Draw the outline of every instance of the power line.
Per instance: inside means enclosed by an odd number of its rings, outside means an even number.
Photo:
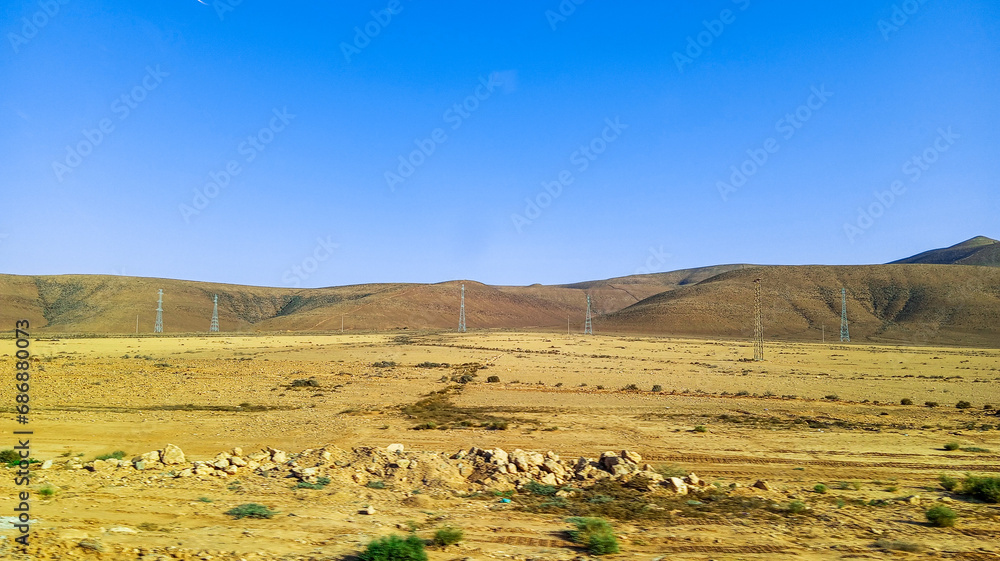
[[[758,278],[754,280],[755,288],[755,308],[754,331],[754,361],[764,361],[764,356],[763,333],[762,314],[761,289],[762,279]]]
[[[162,333],[163,329],[162,311],[163,290],[159,289],[159,295],[157,312],[156,316],[154,329],[154,333]]]
[[[584,334],[593,334],[592,318],[591,305],[591,298],[589,294],[587,296],[587,307]]]
[[[461,284],[461,297],[460,314],[458,332],[462,333],[466,333],[466,322],[465,303],[465,299],[464,295],[465,291],[464,284]]]
[[[218,309],[218,296],[214,294],[214,303],[212,319],[211,318],[210,332],[219,332]]]
[[[846,288],[842,288],[842,307],[841,330],[841,342],[850,342],[849,326],[848,324],[846,300]]]

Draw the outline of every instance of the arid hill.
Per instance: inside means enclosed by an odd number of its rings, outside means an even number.
[[[947,248],[938,249],[927,251],[911,257],[893,262],[892,264],[947,264],[974,265],[1000,267],[1000,241],[982,236],[979,236]]]

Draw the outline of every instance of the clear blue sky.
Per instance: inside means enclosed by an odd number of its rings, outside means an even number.
[[[675,2],[433,2],[420,0],[335,2],[135,2],[36,0],[4,2],[0,8],[0,150],[4,212],[0,218],[0,272],[20,274],[111,273],[274,286],[324,286],[371,282],[472,279],[495,284],[559,283],[725,263],[856,264],[885,262],[980,235],[1000,237],[1000,112],[1000,4],[992,0],[808,2],[745,0]],[[208,185],[229,167],[237,171],[223,188]],[[548,206],[526,211],[526,198]],[[879,216],[858,218],[860,207]],[[733,167],[751,172],[741,181]]]

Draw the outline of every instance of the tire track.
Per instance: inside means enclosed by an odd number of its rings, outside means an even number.
[[[1000,464],[927,464],[896,462],[862,462],[802,459],[769,458],[728,456],[678,455],[676,456],[652,455],[645,458],[646,461],[670,462],[685,464],[744,465],[806,465],[839,468],[871,468],[894,469],[927,470],[977,471],[1000,472]]]

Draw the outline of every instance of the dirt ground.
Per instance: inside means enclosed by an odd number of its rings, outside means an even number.
[[[208,460],[237,446],[249,452],[271,447],[292,453],[402,444],[414,457],[429,458],[473,447],[551,451],[564,458],[599,457],[603,451],[633,450],[660,470],[698,474],[734,507],[726,512],[691,495],[664,514],[612,518],[622,551],[605,559],[751,560],[919,557],[976,560],[1000,559],[1000,507],[943,489],[939,476],[1000,475],[1000,366],[1000,350],[769,342],[765,362],[751,362],[752,350],[746,342],[509,332],[386,334],[263,335],[118,338],[49,338],[32,341],[31,457],[54,462],[48,470],[33,464],[31,490],[54,489],[52,496],[33,495],[30,559],[352,559],[372,538],[415,528],[423,539],[445,524],[464,530],[461,544],[428,549],[431,561],[495,559],[544,560],[590,558],[567,538],[569,506],[543,505],[526,490],[502,495],[468,480],[445,486],[398,480],[380,490],[341,477],[323,489],[295,489],[295,481],[244,472],[235,475],[174,478],[168,470],[70,470],[66,464],[121,450],[127,459],[174,444],[191,460]],[[0,481],[0,557],[20,558],[14,547],[15,469],[9,469]],[[449,412],[466,420],[462,423],[428,417],[405,407],[447,387]],[[272,519],[234,519],[224,512],[243,503],[261,503],[278,512]],[[0,387],[7,448],[14,446],[13,383]],[[928,525],[924,511],[942,502],[959,514],[955,528]],[[14,342],[0,339],[3,361],[13,364]],[[807,506],[803,513],[788,512],[795,500]],[[750,487],[762,479],[771,490]]]

